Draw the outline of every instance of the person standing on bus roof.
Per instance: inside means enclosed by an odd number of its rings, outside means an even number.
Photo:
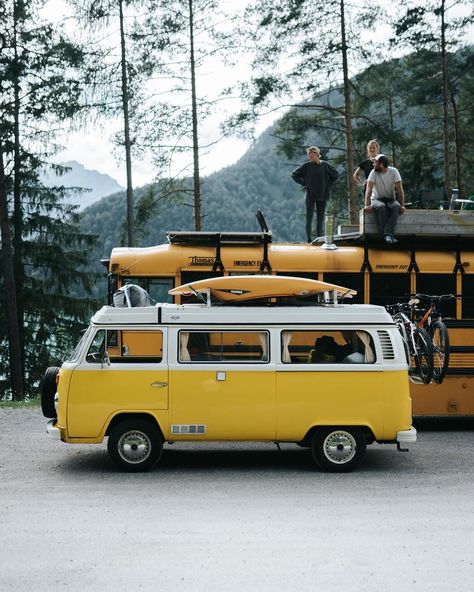
[[[307,151],[309,161],[305,163],[291,173],[292,180],[306,188],[306,227],[307,241],[312,242],[311,233],[313,216],[316,208],[317,236],[323,236],[323,226],[326,204],[330,197],[330,187],[339,176],[337,169],[327,162],[321,159],[320,154],[320,149],[315,146],[310,146]]]
[[[396,243],[399,241],[393,236],[398,219],[399,214],[405,212],[405,207],[404,203],[405,197],[401,177],[399,171],[394,167],[389,166],[388,158],[382,154],[378,154],[375,158],[374,170],[371,171],[367,181],[367,187],[365,197],[365,211],[369,211],[375,210],[378,229],[383,236],[385,241],[390,244]]]
[[[359,164],[353,175],[354,179],[358,185],[362,188],[364,197],[365,195],[367,180],[371,172],[374,168],[375,159],[376,155],[380,153],[380,147],[376,139],[372,139],[367,143],[366,150],[367,154],[367,158]],[[366,180],[362,180],[361,175],[362,171],[364,174]]]

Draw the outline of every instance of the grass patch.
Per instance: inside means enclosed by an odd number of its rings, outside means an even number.
[[[21,401],[8,401],[0,400],[0,408],[23,408],[40,407],[41,402],[39,397],[35,397],[30,399]]]

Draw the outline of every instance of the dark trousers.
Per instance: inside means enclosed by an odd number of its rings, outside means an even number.
[[[381,199],[372,199],[371,205],[374,209],[376,215],[378,230],[382,236],[389,235],[393,236],[400,212],[401,206],[397,200],[383,198]]]
[[[326,205],[326,201],[322,200],[316,200],[312,198],[307,196],[306,199],[306,230],[307,238],[308,242],[311,242],[313,214],[316,208],[316,215],[317,235],[318,237],[323,236],[324,230],[324,220]]]

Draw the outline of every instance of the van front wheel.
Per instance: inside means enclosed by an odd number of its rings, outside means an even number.
[[[312,454],[314,459],[318,466],[324,470],[335,472],[348,472],[352,470],[361,462],[366,450],[366,442],[364,433],[359,428],[325,428],[316,430],[313,435],[312,442]]]
[[[162,438],[158,428],[149,421],[128,419],[123,421],[115,426],[110,433],[107,446],[109,454],[114,463],[121,469],[128,472],[140,472],[149,470],[153,468],[161,458],[163,446]]]

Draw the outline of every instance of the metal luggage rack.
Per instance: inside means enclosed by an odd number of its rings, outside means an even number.
[[[266,232],[222,232],[200,231],[166,231],[167,240],[170,244],[215,246],[222,245],[258,245],[272,242],[272,233],[268,231]]]

